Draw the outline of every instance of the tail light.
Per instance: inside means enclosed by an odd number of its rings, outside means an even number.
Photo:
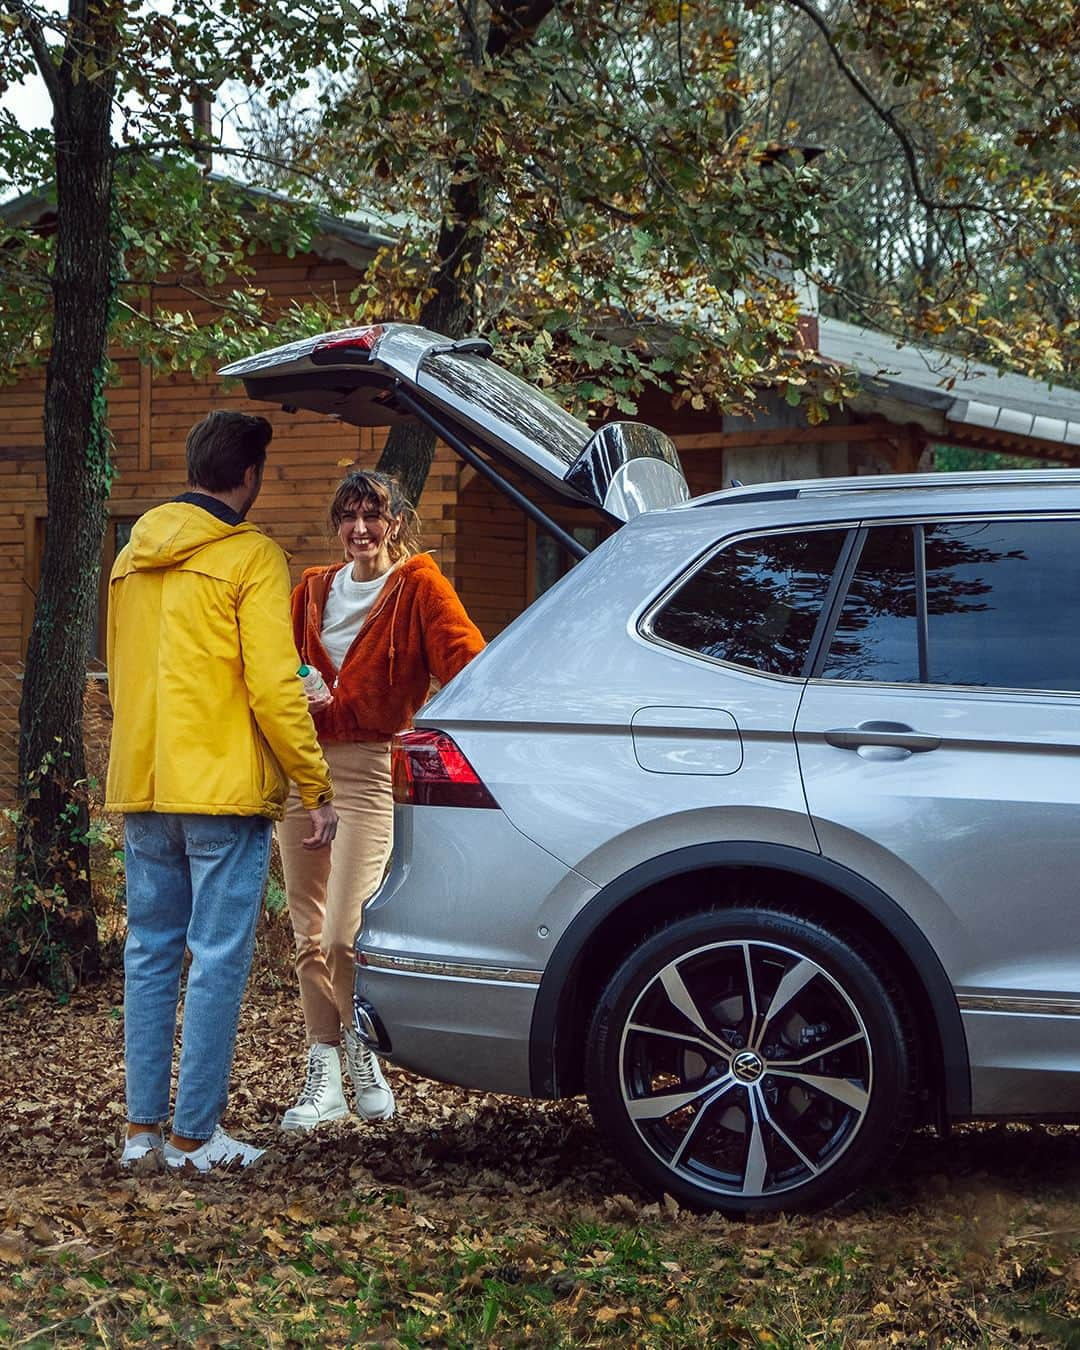
[[[415,730],[400,733],[395,739],[392,757],[392,779],[394,800],[399,803],[417,805],[498,808],[497,803],[461,751],[449,736],[439,731]]]
[[[328,335],[319,340],[311,351],[311,359],[318,365],[320,356],[326,353],[334,353],[338,358],[350,350],[359,353],[369,353],[385,333],[384,325],[377,325],[343,330],[339,333]]]

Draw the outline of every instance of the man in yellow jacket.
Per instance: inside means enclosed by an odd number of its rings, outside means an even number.
[[[289,617],[290,580],[284,553],[244,517],[258,496],[272,427],[263,417],[218,410],[191,429],[187,440],[188,492],[142,516],[112,569],[109,588],[108,673],[115,722],[107,784],[107,807],[124,813],[128,935],[125,951],[125,1051],[128,1124],[122,1166],[153,1153],[173,1167],[247,1166],[263,1151],[227,1135],[219,1124],[227,1098],[240,1003],[249,973],[269,858],[272,822],[282,817],[289,779],[295,781],[312,823],[305,847],[326,848],[338,825],[329,770],[320,750],[300,679]],[[168,1114],[173,1043],[185,947],[190,953],[175,1110],[168,1140],[160,1132]]]

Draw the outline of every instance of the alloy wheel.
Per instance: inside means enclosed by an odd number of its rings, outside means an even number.
[[[831,1169],[854,1141],[867,1115],[873,1087],[874,1056],[871,1038],[857,1005],[836,977],[804,952],[767,940],[733,940],[707,943],[671,958],[645,982],[623,1022],[618,1053],[619,1081],[625,1115],[644,1146],[662,1166],[699,1190],[745,1200],[774,1196],[805,1186]]]

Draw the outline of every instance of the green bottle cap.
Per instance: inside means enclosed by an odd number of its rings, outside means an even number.
[[[301,664],[296,674],[301,678],[306,678],[311,672],[311,668],[305,664]]]

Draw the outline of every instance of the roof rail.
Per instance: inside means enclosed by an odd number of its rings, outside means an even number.
[[[1032,486],[1060,483],[1063,479],[1080,483],[1080,469],[1063,466],[1063,468],[1027,470],[984,470],[980,471],[867,475],[854,478],[822,479],[798,483],[798,497],[869,491],[893,491],[899,489],[967,489],[975,487]]]
[[[874,492],[924,490],[946,490],[1048,485],[1066,483],[1080,486],[1080,466],[1029,470],[993,470],[956,472],[891,474],[766,482],[723,489],[691,499],[689,506],[718,504],[723,502],[744,501],[792,500],[799,498]]]

